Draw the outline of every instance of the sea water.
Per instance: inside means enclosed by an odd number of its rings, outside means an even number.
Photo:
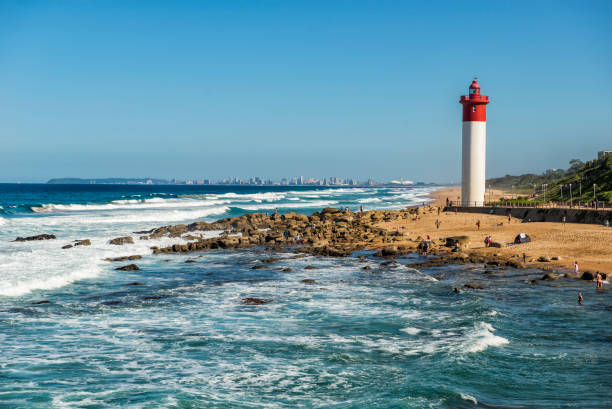
[[[416,270],[409,265],[422,258],[412,254],[389,264],[365,254],[367,259],[298,257],[293,253],[276,253],[258,249],[153,256],[149,247],[174,244],[182,239],[138,240],[135,231],[166,225],[235,216],[249,212],[294,211],[309,214],[326,206],[347,206],[352,209],[401,208],[426,202],[430,187],[369,188],[37,185],[0,185],[0,408],[432,408],[611,408],[612,367],[610,318],[612,309],[608,290],[596,292],[592,283],[566,280],[538,285],[529,284],[542,272],[510,270],[487,276],[480,264]],[[104,258],[140,254],[139,271],[122,272]],[[16,237],[55,233],[57,240],[12,242]],[[110,238],[132,235],[136,243],[122,246],[108,245]],[[482,283],[484,290],[452,291],[467,281]],[[282,259],[263,270],[250,268],[269,256]],[[240,301],[249,296],[270,301],[263,305],[244,305]],[[91,239],[92,245],[60,249],[78,239]],[[586,296],[582,308],[576,304],[578,290]]]

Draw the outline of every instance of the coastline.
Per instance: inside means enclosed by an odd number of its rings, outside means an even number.
[[[184,237],[189,243],[162,248],[152,247],[154,254],[167,253],[186,253],[219,249],[236,249],[263,246],[273,249],[289,249],[314,255],[347,257],[356,251],[365,250],[377,251],[376,255],[384,257],[396,257],[416,252],[423,238],[429,236],[431,240],[428,254],[435,257],[430,260],[431,265],[464,263],[469,262],[529,269],[539,269],[573,277],[573,263],[577,260],[580,274],[586,271],[594,274],[598,271],[607,274],[612,273],[612,254],[608,251],[612,246],[612,232],[604,226],[572,223],[524,223],[514,217],[509,223],[507,217],[483,214],[444,212],[436,206],[427,205],[403,210],[375,210],[358,213],[331,208],[326,208],[309,216],[294,213],[265,215],[258,212],[208,223],[201,222],[188,225],[166,226],[142,233],[141,239],[168,237]],[[490,236],[497,243],[512,243],[519,233],[526,233],[533,240],[528,243],[498,247],[485,247],[483,238]],[[445,246],[447,237],[465,236],[465,242],[459,256]],[[223,236],[206,239],[199,233],[212,230],[223,231]],[[434,193],[437,201],[444,200],[448,191],[443,189]],[[475,224],[480,220],[480,228]]]

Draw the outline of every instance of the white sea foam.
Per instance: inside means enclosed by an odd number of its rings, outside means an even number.
[[[270,204],[248,205],[235,204],[231,207],[236,207],[245,210],[252,210],[252,211],[268,209],[278,208],[282,209],[303,208],[319,208],[340,203],[337,201],[329,201],[317,201],[298,203],[282,203],[276,204],[272,203]]]
[[[476,398],[468,394],[460,392],[460,397],[464,400],[473,402],[476,406],[478,403],[478,402]]]
[[[497,347],[505,345],[509,343],[508,340],[500,336],[494,334],[495,329],[489,324],[485,322],[480,322],[475,325],[473,331],[467,334],[467,338],[461,345],[459,349],[464,353],[471,353],[483,351],[490,346]]]
[[[407,328],[402,328],[401,331],[411,335],[415,335],[421,332],[421,330],[417,328],[411,327],[405,327]]]
[[[382,201],[381,199],[377,198],[365,198],[363,199],[358,199],[357,202],[365,204],[366,203],[381,203]]]

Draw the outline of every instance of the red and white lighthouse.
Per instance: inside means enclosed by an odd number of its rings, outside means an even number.
[[[480,206],[484,204],[485,185],[486,143],[486,105],[490,102],[488,96],[481,94],[480,87],[475,77],[469,88],[469,95],[461,95],[460,102],[463,106],[462,151],[462,179],[461,200],[462,206]]]

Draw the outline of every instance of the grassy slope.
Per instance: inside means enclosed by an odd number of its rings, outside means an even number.
[[[612,157],[607,157],[600,160],[594,160],[573,166],[569,169],[541,175],[529,174],[514,176],[507,175],[502,178],[487,179],[487,186],[508,191],[514,186],[515,191],[519,191],[532,193],[534,189],[533,185],[536,183],[537,201],[544,201],[542,184],[548,184],[546,195],[546,200],[559,201],[569,201],[569,184],[572,183],[572,196],[574,201],[588,202],[593,200],[593,184],[597,184],[596,196],[599,201],[612,202]],[[582,185],[582,196],[579,190],[580,180]]]

